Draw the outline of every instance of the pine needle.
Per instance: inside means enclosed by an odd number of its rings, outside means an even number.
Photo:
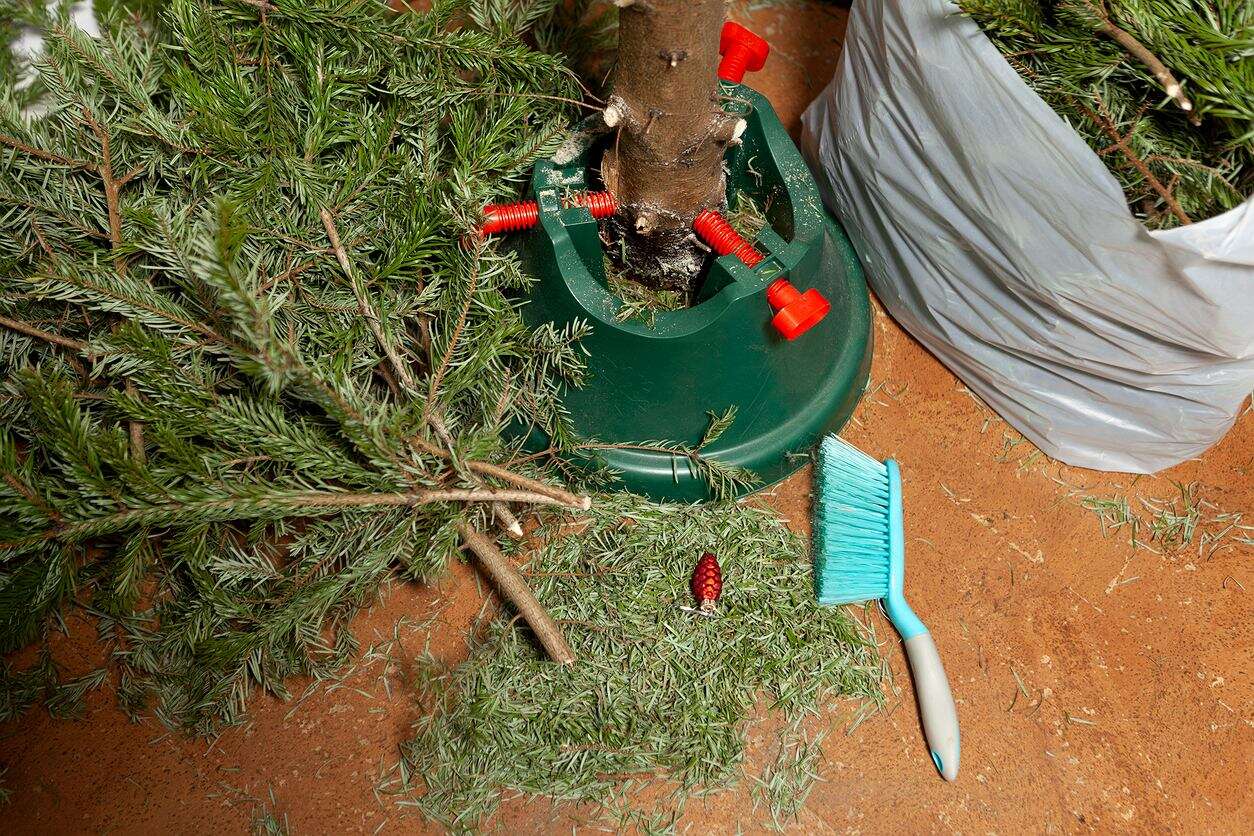
[[[677,789],[665,806],[669,819],[679,814],[688,795],[729,785],[742,769],[749,716],[762,701],[795,723],[843,695],[879,703],[880,660],[856,623],[841,609],[819,608],[814,602],[810,567],[802,542],[768,511],[735,505],[699,507],[657,506],[629,496],[594,507],[591,526],[578,537],[563,536],[555,519],[539,532],[543,545],[527,568],[538,597],[563,625],[580,661],[565,669],[543,661],[528,633],[507,612],[493,621],[465,664],[427,679],[427,698],[436,710],[418,723],[416,737],[403,747],[404,769],[416,786],[394,788],[432,818],[454,829],[473,829],[511,791],[565,801],[594,802],[612,810],[623,781],[630,776]],[[793,738],[783,744],[784,757],[763,776],[768,807],[781,821],[796,813],[785,793],[801,798],[814,776],[818,741]],[[699,618],[679,608],[692,603],[687,583],[698,558],[707,549],[717,553],[725,575],[716,618]]]

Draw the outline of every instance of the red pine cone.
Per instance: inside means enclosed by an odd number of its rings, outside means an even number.
[[[712,612],[722,590],[722,575],[720,566],[715,556],[707,552],[700,559],[692,576],[690,588],[700,607],[703,612]]]

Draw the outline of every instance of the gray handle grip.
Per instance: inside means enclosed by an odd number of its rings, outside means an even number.
[[[956,779],[960,761],[960,739],[956,709],[949,684],[938,652],[930,633],[925,632],[904,641],[914,683],[925,734],[935,765],[943,777],[950,782]]]

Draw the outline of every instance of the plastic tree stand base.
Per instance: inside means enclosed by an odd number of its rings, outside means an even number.
[[[597,223],[585,207],[562,208],[562,195],[602,187],[589,170],[600,148],[560,168],[545,160],[535,166],[531,193],[541,209],[538,228],[514,236],[526,270],[538,280],[522,313],[530,326],[588,321],[593,331],[582,341],[589,373],[582,388],[566,387],[563,401],[578,434],[608,445],[664,440],[696,447],[716,415],[735,405],[738,415],[730,428],[699,452],[702,456],[751,470],[762,488],[784,478],[808,462],[807,451],[825,434],[838,431],[848,420],[867,383],[871,356],[871,323],[868,294],[858,259],[843,229],[825,213],[813,178],[766,99],[746,86],[724,83],[724,89],[748,123],[741,145],[731,147],[727,156],[729,206],[743,190],[765,211],[769,225],[753,242],[766,257],[752,269],[731,254],[711,261],[694,307],[655,314],[652,326],[638,319],[619,322],[614,318],[623,303],[607,289]],[[596,456],[620,474],[622,488],[659,500],[710,500],[708,485],[687,457],[649,449],[597,449]],[[772,325],[766,287],[784,274],[798,287],[814,287],[831,302],[830,314],[795,340],[785,340]],[[531,449],[545,449],[549,441],[537,428],[519,428]]]

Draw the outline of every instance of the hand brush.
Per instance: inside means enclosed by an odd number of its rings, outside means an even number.
[[[935,766],[946,780],[955,781],[959,769],[960,743],[956,710],[947,678],[934,642],[925,625],[910,608],[904,597],[904,534],[900,471],[895,461],[879,462],[836,436],[829,436],[820,443],[817,468],[818,482],[814,531],[814,566],[816,593],[820,604],[836,605],[880,599],[887,616],[902,638],[911,669],[924,730]]]

